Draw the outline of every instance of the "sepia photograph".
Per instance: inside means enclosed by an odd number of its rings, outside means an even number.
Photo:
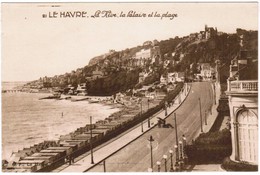
[[[1,9],[1,137],[1,147],[2,173],[50,173],[141,172],[145,173],[160,172],[218,172],[258,172],[258,38],[258,1],[220,2],[97,2],[1,2]]]

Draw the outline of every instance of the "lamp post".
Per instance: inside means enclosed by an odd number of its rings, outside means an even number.
[[[163,155],[163,158],[165,162],[165,172],[167,172],[167,155]]]
[[[173,150],[169,150],[171,160],[171,164],[170,171],[173,172]]]
[[[167,116],[167,102],[165,102],[165,116]]]
[[[213,88],[214,98],[214,102],[216,106],[216,87],[214,83],[213,84]]]
[[[201,101],[199,97],[199,103],[200,113],[201,127],[201,132],[203,132],[203,123],[202,119],[201,106]]]
[[[148,128],[150,128],[150,116],[148,116]],[[149,101],[150,101],[148,97],[148,111],[149,109]]]
[[[185,136],[185,135],[182,136],[183,146],[183,155],[184,163],[188,162],[187,161],[187,159],[186,150],[187,140]]]
[[[105,173],[106,171],[106,164],[104,159],[103,163],[103,167]]]
[[[141,121],[141,132],[144,132],[143,127],[143,121]],[[140,104],[141,106],[141,110],[140,117],[142,117],[142,98]]]
[[[175,164],[175,170],[178,171],[179,161],[178,147],[177,145],[174,146],[175,150],[176,157]],[[177,143],[178,143],[178,142],[177,141]]]
[[[180,160],[180,170],[182,170],[183,166],[183,142],[181,141],[179,141],[179,146]]]
[[[151,150],[150,149],[151,153],[151,167],[153,170],[153,156],[152,152],[153,150],[152,143],[154,140],[152,136],[149,136],[151,137],[147,140],[150,142],[150,146]]]
[[[174,113],[175,127],[175,134],[176,144],[178,144],[178,137],[177,124],[176,113]]]
[[[158,172],[160,172],[160,168],[161,162],[159,161],[156,162],[158,168]]]
[[[91,157],[91,164],[94,164],[93,151],[92,138],[92,116],[90,116],[90,143]]]
[[[205,125],[207,125],[207,111],[205,109],[205,120],[204,118],[205,122]]]
[[[149,96],[147,101],[148,103],[148,111],[149,109],[149,103],[150,101]]]

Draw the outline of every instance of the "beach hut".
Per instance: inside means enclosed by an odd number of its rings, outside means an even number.
[[[46,164],[45,160],[21,160],[17,163],[19,167],[20,166],[36,166],[36,170],[39,170],[45,167],[46,165]]]
[[[53,163],[55,161],[55,157],[53,156],[29,156],[22,159],[25,160],[45,160],[45,163],[49,165]]]
[[[50,147],[46,150],[65,150],[66,151],[66,155],[70,155],[73,151],[73,147],[61,146],[59,147]]]
[[[62,153],[51,151],[53,150],[47,150],[50,152],[46,152],[36,153],[31,156],[32,157],[51,157],[51,161],[56,162],[56,161],[61,159],[67,155],[63,154],[60,154]]]

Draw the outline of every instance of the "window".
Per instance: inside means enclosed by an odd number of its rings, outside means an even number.
[[[238,115],[237,122],[238,120],[238,142],[239,160],[251,163],[257,164],[258,162],[258,119],[256,115],[248,110],[244,111],[241,111]]]

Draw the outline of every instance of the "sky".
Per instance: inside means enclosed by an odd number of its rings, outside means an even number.
[[[111,49],[118,51],[128,48],[134,47],[138,45],[142,45],[144,41],[156,39],[160,41],[178,36],[185,36],[203,30],[206,23],[209,27],[217,27],[218,31],[230,33],[235,33],[237,28],[241,28],[249,30],[258,30],[258,14],[257,3],[73,3],[2,3],[2,43],[1,47],[2,51],[2,81],[29,81],[38,79],[44,76],[50,76],[59,75],[86,66],[91,58],[106,53]],[[173,19],[155,17],[135,18],[129,17],[119,18],[115,17],[109,18],[59,18],[60,12],[67,12],[82,11],[87,12],[86,16],[90,16],[99,10],[110,10],[114,13],[119,14],[122,12],[127,14],[131,10],[137,13],[143,13],[148,14],[157,12],[159,14],[176,14],[179,16]],[[50,18],[48,13],[52,14],[57,11],[58,18]],[[43,18],[44,13],[47,17]]]

